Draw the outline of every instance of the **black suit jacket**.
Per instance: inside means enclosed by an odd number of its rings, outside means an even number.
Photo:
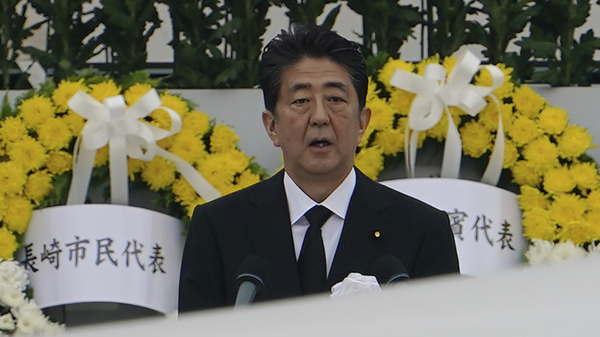
[[[255,255],[265,258],[269,266],[269,273],[263,277],[266,285],[265,290],[257,295],[255,301],[259,301],[293,297],[301,295],[289,214],[283,183],[283,170],[269,179],[243,190],[197,207],[194,212],[184,250],[180,277],[179,300],[179,312],[230,305],[234,304],[237,293],[236,280],[240,264],[245,257]],[[370,274],[374,263],[379,257],[393,255],[403,263],[412,279],[450,273],[458,273],[459,267],[454,240],[446,213],[371,180],[357,170],[356,186],[351,198],[342,233],[327,281],[329,287],[341,281],[351,272]]]

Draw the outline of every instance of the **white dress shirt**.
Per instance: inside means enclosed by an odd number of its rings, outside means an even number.
[[[284,187],[287,198],[288,206],[290,214],[290,222],[292,225],[292,231],[296,257],[297,260],[300,254],[305,234],[310,225],[304,214],[315,205],[321,205],[327,207],[333,214],[321,227],[326,259],[327,273],[328,274],[332,264],[342,231],[350,200],[356,184],[356,174],[353,168],[348,175],[340,185],[321,203],[317,203],[313,200],[301,190],[287,173],[284,174]]]

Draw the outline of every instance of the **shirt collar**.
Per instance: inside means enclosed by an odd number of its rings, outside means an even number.
[[[326,207],[339,217],[345,219],[351,197],[356,184],[356,174],[354,169],[352,169],[342,183],[321,203],[317,203],[302,191],[292,179],[286,171],[284,174],[284,188],[286,193],[290,215],[290,223],[294,224],[310,209],[316,205],[322,205]]]

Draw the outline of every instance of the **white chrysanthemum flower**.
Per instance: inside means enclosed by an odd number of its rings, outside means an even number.
[[[0,316],[0,330],[5,331],[12,331],[14,330],[16,326],[12,316],[9,312],[7,314]]]
[[[43,332],[47,324],[49,323],[47,319],[43,314],[34,301],[28,301],[20,306],[11,310],[12,313],[15,317],[17,322],[16,326],[19,333],[26,334],[30,334],[39,332]]]
[[[15,261],[11,259],[9,260],[0,260],[0,283],[10,286],[20,291],[24,291],[29,283],[26,271],[18,265],[19,264]]]
[[[538,265],[548,263],[551,255],[554,248],[554,243],[544,240],[534,238],[531,240],[532,242],[525,254],[525,256],[531,265]]]
[[[583,248],[574,244],[572,241],[566,241],[568,242],[563,242],[556,244],[554,248],[550,257],[550,262],[561,261],[585,257],[587,256],[587,251]]]
[[[17,307],[24,304],[25,300],[25,294],[21,290],[17,289],[10,284],[5,284],[0,281],[0,305],[11,308]]]

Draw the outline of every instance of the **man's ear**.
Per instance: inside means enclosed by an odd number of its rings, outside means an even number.
[[[276,118],[272,112],[268,110],[264,110],[266,111],[263,111],[262,116],[263,124],[267,133],[272,141],[274,146],[278,147],[280,146],[276,129]]]
[[[359,118],[359,126],[358,143],[356,144],[360,144],[360,143],[369,123],[371,116],[371,109],[364,106],[360,113]]]

